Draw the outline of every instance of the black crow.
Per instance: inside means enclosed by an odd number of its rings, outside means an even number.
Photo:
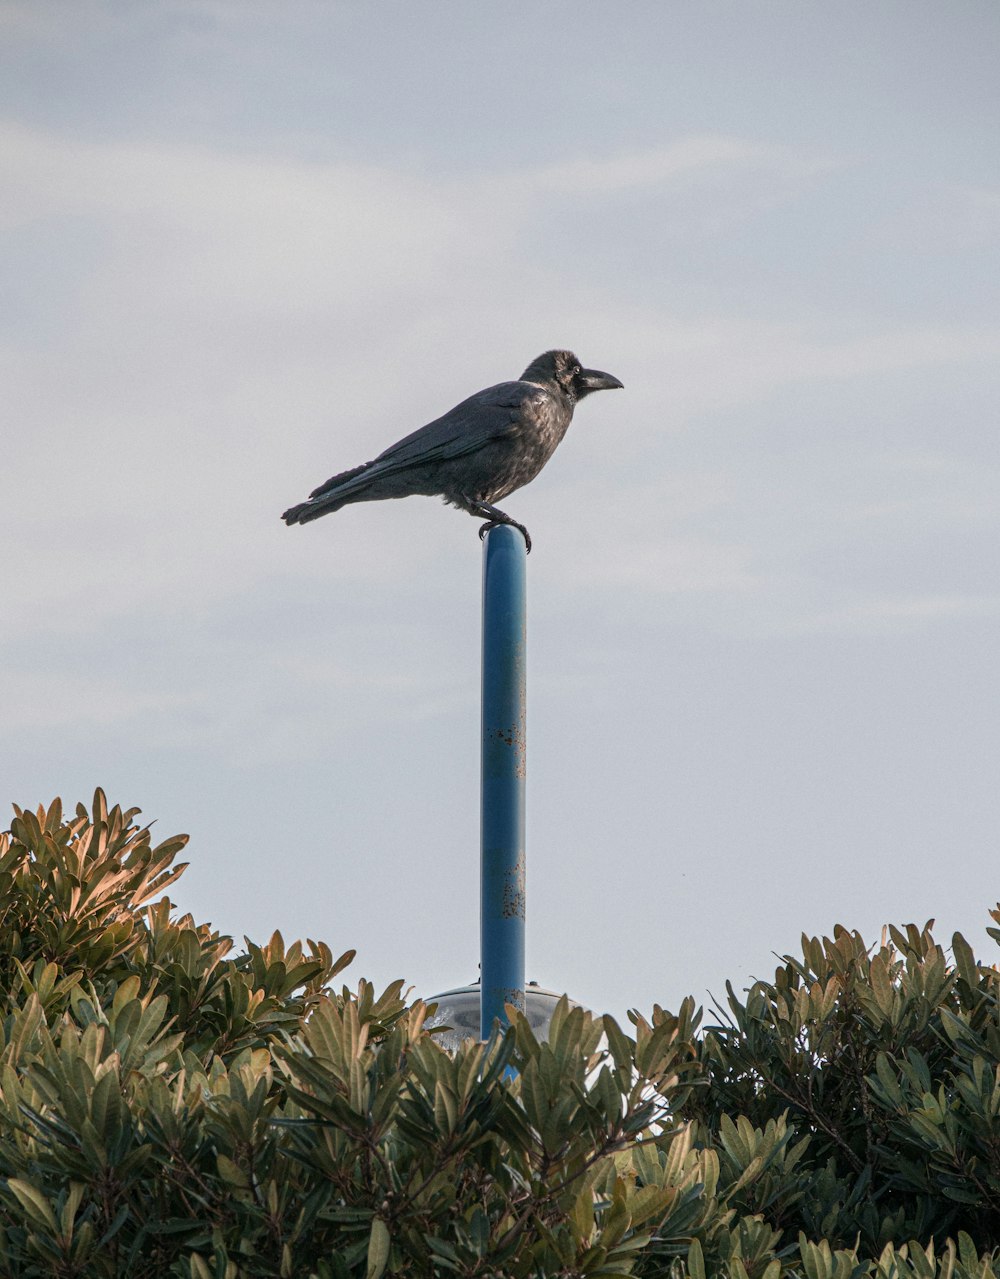
[[[309,500],[286,510],[282,517],[288,525],[306,523],[351,503],[419,495],[440,496],[447,502],[487,522],[479,534],[498,524],[509,524],[521,531],[530,551],[531,541],[526,529],[492,504],[532,481],[546,463],[570,426],[576,403],[591,392],[624,386],[618,379],[606,373],[582,367],[573,352],[554,349],[531,362],[518,381],[501,383],[476,393],[440,417],[391,446],[372,461],[333,476],[310,494]]]

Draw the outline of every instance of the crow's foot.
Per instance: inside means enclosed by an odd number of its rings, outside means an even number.
[[[532,545],[531,537],[526,528],[522,525],[511,519],[499,520],[494,519],[482,524],[479,530],[480,541],[484,539],[487,532],[491,529],[505,525],[515,528],[523,535],[526,545],[526,552],[530,553]]]

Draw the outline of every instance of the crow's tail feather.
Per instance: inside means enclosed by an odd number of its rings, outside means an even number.
[[[318,498],[339,488],[343,485],[368,471],[373,463],[367,462],[349,470],[336,474],[312,491],[309,496],[310,500]]]
[[[288,525],[303,524],[320,517],[358,499],[367,487],[367,482],[356,482],[370,467],[372,463],[366,463],[333,476],[313,491],[308,500],[285,511],[281,517]]]
[[[331,503],[322,503],[310,500],[287,509],[281,517],[287,525],[300,524],[308,522],[337,508],[337,504]]]

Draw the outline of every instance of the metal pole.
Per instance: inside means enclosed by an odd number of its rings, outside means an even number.
[[[481,1036],[487,1039],[497,1018],[505,1022],[504,1004],[525,1007],[525,911],[526,643],[526,545],[522,534],[512,526],[498,525],[485,533],[483,555],[483,663],[482,686],[481,824]]]

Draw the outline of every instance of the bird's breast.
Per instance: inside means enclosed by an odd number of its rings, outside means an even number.
[[[500,500],[534,479],[552,455],[564,436],[569,423],[569,414],[561,415],[556,411],[550,411],[550,404],[543,401],[532,416],[533,420],[519,423],[517,430],[490,443],[480,454],[482,491],[476,495],[480,500],[491,502]]]

